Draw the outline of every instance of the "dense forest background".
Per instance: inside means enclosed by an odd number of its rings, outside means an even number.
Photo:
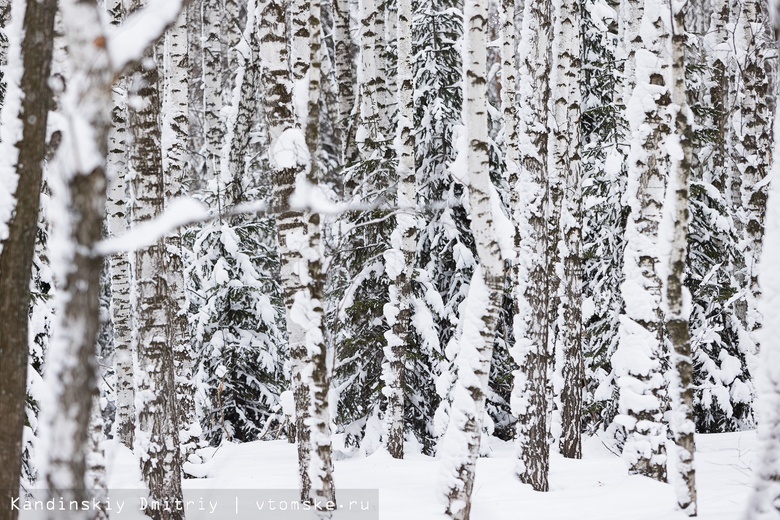
[[[365,456],[383,448],[398,459],[410,451],[441,457],[450,474],[447,514],[468,519],[476,457],[488,454],[487,435],[518,443],[517,477],[537,490],[547,491],[550,450],[579,459],[583,436],[595,436],[626,459],[632,472],[667,480],[667,457],[677,456],[681,509],[696,514],[693,434],[751,430],[758,425],[756,380],[767,366],[762,337],[771,342],[771,277],[759,278],[772,164],[777,48],[767,0],[685,2],[656,0],[326,0],[148,0],[0,0],[2,95],[0,175],[0,489],[44,484],[59,491],[101,487],[101,441],[113,437],[135,451],[152,494],[181,494],[181,475],[198,475],[199,449],[208,445],[285,438],[298,444],[301,498],[333,497],[332,459]],[[778,426],[769,405],[765,424]]]

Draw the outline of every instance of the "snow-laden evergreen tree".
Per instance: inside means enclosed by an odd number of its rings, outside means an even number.
[[[464,20],[465,26],[463,75],[464,87],[463,116],[465,145],[450,168],[452,175],[467,187],[471,218],[471,229],[479,259],[462,310],[463,325],[455,359],[455,380],[449,397],[451,401],[449,423],[440,447],[443,466],[444,485],[447,498],[446,513],[450,518],[467,520],[470,516],[477,458],[479,454],[487,398],[490,369],[503,298],[505,255],[512,252],[511,237],[512,229],[500,206],[500,200],[491,179],[488,135],[487,64],[487,4],[475,0],[466,0],[464,4]]]
[[[694,402],[697,432],[733,431],[749,427],[752,423],[753,386],[745,359],[750,342],[741,342],[746,330],[738,316],[744,316],[745,297],[735,274],[735,267],[743,264],[734,219],[728,200],[728,173],[732,163],[728,157],[729,114],[735,103],[730,97],[728,72],[733,59],[729,44],[730,33],[728,29],[729,4],[721,1],[715,3],[703,35],[688,33],[688,55],[686,67],[695,120],[693,131],[693,156],[689,200],[691,215],[685,282],[691,293],[690,335],[694,361]],[[699,9],[687,9],[691,24],[698,21],[693,14]]]
[[[515,473],[523,483],[530,484],[536,491],[548,491],[549,455],[547,408],[548,368],[549,364],[548,337],[550,330],[548,306],[548,193],[547,182],[548,160],[548,104],[549,100],[552,32],[552,7],[550,2],[526,0],[523,9],[523,20],[520,35],[520,76],[518,125],[519,169],[517,180],[511,187],[511,204],[512,220],[515,227],[515,259],[511,277],[514,302],[513,326],[515,341],[511,354],[518,367],[514,374],[511,402],[513,412],[517,418],[517,457]]]
[[[620,318],[619,345],[611,358],[620,391],[620,414],[615,419],[627,432],[623,455],[632,472],[666,481],[666,425],[662,417],[666,407],[666,384],[664,376],[667,363],[664,346],[663,314],[661,304],[662,292],[659,230],[669,168],[669,161],[666,141],[671,131],[668,113],[672,86],[670,72],[669,33],[663,18],[670,5],[658,0],[645,0],[640,41],[628,43],[635,48],[635,84],[626,102],[626,118],[629,125],[631,147],[627,161],[628,180],[626,198],[630,211],[626,227],[623,271],[625,278],[621,286],[625,309]]]
[[[617,411],[617,388],[611,363],[611,356],[617,346],[619,318],[623,305],[621,293],[624,234],[627,209],[621,202],[625,187],[624,154],[625,130],[622,101],[621,64],[617,61],[618,35],[617,4],[602,2],[584,4],[583,19],[583,63],[582,164],[584,206],[583,213],[583,278],[588,281],[583,288],[583,350],[587,388],[583,420],[589,431],[609,427]]]
[[[466,193],[463,185],[454,181],[447,167],[457,157],[456,132],[461,124],[462,92],[462,58],[458,47],[462,34],[462,2],[458,0],[438,0],[434,2],[415,2],[413,23],[415,58],[415,158],[416,176],[419,180],[419,199],[424,221],[418,243],[420,269],[417,280],[413,322],[417,332],[418,344],[413,354],[407,354],[407,387],[410,394],[407,421],[426,451],[431,450],[433,439],[443,433],[447,425],[449,405],[447,399],[454,377],[453,367],[457,333],[454,326],[459,320],[459,306],[467,293],[475,261],[474,246],[465,205]]]
[[[0,356],[3,360],[0,369],[0,412],[3,418],[0,428],[0,485],[3,500],[10,500],[18,495],[22,467],[24,430],[27,417],[26,406],[29,343],[30,282],[33,270],[46,145],[48,115],[52,94],[48,86],[53,51],[55,2],[33,2],[15,1],[9,6],[4,6],[3,18],[11,17],[10,24],[3,28],[10,40],[7,52],[8,74],[2,78],[6,85],[0,119],[0,316]],[[3,508],[0,518],[13,520],[19,515],[10,508]]]

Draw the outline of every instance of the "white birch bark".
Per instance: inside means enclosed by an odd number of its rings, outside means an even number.
[[[515,231],[516,260],[512,272],[512,285],[515,303],[514,328],[515,343],[510,352],[519,369],[515,371],[511,399],[512,410],[517,418],[517,463],[515,471],[521,482],[529,484],[537,491],[548,490],[549,456],[549,445],[547,441],[547,370],[549,365],[547,311],[548,274],[547,269],[547,222],[548,116],[552,6],[549,1],[526,0],[524,4],[523,21],[519,54],[521,58],[519,100],[520,111],[518,120],[519,164],[518,181],[511,188],[511,208]]]
[[[273,173],[274,201],[277,213],[276,223],[281,263],[280,274],[287,313],[286,317],[290,357],[291,384],[295,403],[295,429],[297,442],[301,500],[309,500],[311,493],[311,482],[309,472],[311,453],[308,420],[311,400],[307,377],[304,372],[307,356],[305,331],[291,315],[296,295],[302,293],[304,285],[303,274],[309,272],[297,244],[307,235],[308,226],[301,211],[293,211],[290,207],[290,198],[294,192],[297,176],[303,172],[305,164],[301,155],[309,155],[302,133],[296,126],[296,115],[294,109],[292,74],[288,60],[285,3],[279,0],[260,0],[257,6],[256,19],[258,23],[262,55],[268,57],[263,72],[263,85]],[[290,157],[277,156],[277,151],[282,153],[286,148],[292,152]]]
[[[580,156],[581,152],[580,126],[581,106],[580,81],[581,77],[580,60],[581,51],[580,36],[580,4],[575,0],[560,0],[555,3],[555,20],[553,56],[557,56],[551,77],[551,87],[553,108],[550,144],[550,169],[559,172],[552,177],[560,177],[562,185],[560,221],[560,242],[553,250],[555,255],[548,260],[556,265],[556,276],[561,283],[557,319],[557,336],[555,342],[556,373],[561,374],[554,379],[561,384],[555,391],[559,401],[560,425],[560,452],[567,458],[581,458],[582,399],[585,389],[582,348],[582,200]]]
[[[746,290],[746,311],[744,324],[753,343],[748,354],[749,369],[755,370],[755,356],[759,349],[756,339],[756,331],[761,325],[762,320],[757,307],[761,292],[758,282],[757,261],[761,254],[767,191],[766,178],[770,168],[772,157],[772,128],[773,116],[770,101],[774,95],[772,78],[774,73],[770,58],[772,51],[768,26],[767,0],[743,0],[733,5],[731,16],[735,26],[732,38],[735,60],[731,89],[738,97],[731,116],[732,140],[732,160],[735,164],[731,181],[732,194],[741,240],[740,248],[744,258],[744,274],[739,273],[741,283]]]
[[[180,306],[180,302],[173,302],[167,291],[176,289],[168,286],[171,267],[175,267],[167,253],[168,245],[162,239],[151,245],[136,250],[134,264],[138,314],[136,322],[137,339],[136,396],[136,427],[134,448],[140,458],[142,473],[152,500],[182,500],[180,436],[177,396],[174,371],[174,351],[171,347],[172,305]],[[131,165],[135,171],[133,209],[133,217],[136,225],[148,221],[162,213],[164,208],[166,187],[163,179],[163,151],[161,139],[160,99],[158,63],[162,58],[159,50],[149,49],[142,63],[131,77],[136,90],[130,94],[134,99],[128,118],[134,142],[130,152]],[[183,518],[183,512],[159,510],[152,514],[156,520],[168,519],[175,520]],[[140,7],[137,0],[134,7]]]
[[[776,158],[773,167],[774,177],[770,184],[763,249],[761,258],[759,280],[763,293],[759,309],[764,319],[763,327],[757,333],[761,345],[760,360],[756,384],[758,392],[756,403],[756,412],[758,416],[758,439],[753,472],[753,486],[743,518],[747,520],[780,520],[780,507],[777,502],[780,495],[780,380],[780,304],[780,279],[777,268],[780,257],[780,192],[777,179],[778,167]],[[775,128],[774,158],[780,153],[780,132]]]
[[[645,0],[644,5],[642,46],[635,49],[636,63],[636,83],[626,107],[631,139],[631,148],[629,153],[627,194],[630,211],[625,234],[624,270],[625,280],[621,286],[626,312],[620,317],[619,344],[612,361],[620,392],[617,422],[625,427],[628,435],[622,453],[632,471],[662,481],[666,481],[666,427],[662,418],[666,398],[663,318],[661,306],[661,267],[659,230],[669,165],[668,156],[664,144],[670,133],[667,108],[670,102],[671,89],[669,37],[663,17],[669,12],[669,5],[659,0]]]
[[[325,263],[320,214],[309,210],[303,215],[307,225],[307,242],[300,250],[305,259],[308,276],[303,291],[296,295],[292,313],[305,330],[306,349],[308,353],[307,372],[311,374],[310,391],[310,421],[311,461],[308,470],[312,488],[311,497],[315,504],[330,503],[335,504],[336,498],[334,485],[330,422],[329,395],[333,369],[332,363],[333,353],[328,351],[325,336],[324,305]],[[318,185],[319,127],[319,112],[321,89],[322,39],[320,0],[309,0],[308,24],[310,28],[307,109],[305,125],[305,143],[308,149],[308,166],[304,184],[299,179],[297,189],[307,185],[311,187]],[[317,514],[319,518],[331,518],[332,510],[318,507]]]
[[[112,297],[111,312],[114,334],[115,391],[116,395],[115,435],[126,446],[132,448],[134,431],[134,402],[132,326],[131,281],[131,269],[129,255],[123,251],[110,256],[109,263]],[[116,81],[112,90],[111,126],[108,137],[107,174],[109,180],[107,196],[108,229],[110,236],[119,236],[127,232],[130,207],[129,192],[126,179],[127,171],[127,140],[126,83],[121,77]],[[106,5],[112,25],[118,26],[124,17],[124,8],[122,0],[109,0]]]
[[[109,41],[104,31],[101,14],[96,2],[89,0],[60,0],[60,10],[68,44],[71,73],[67,91],[62,100],[62,113],[68,127],[80,130],[66,135],[59,153],[63,178],[55,199],[60,205],[57,231],[61,247],[52,263],[61,266],[63,285],[58,293],[60,302],[55,335],[51,345],[45,382],[51,393],[42,405],[42,450],[49,455],[44,470],[47,486],[51,492],[68,500],[85,500],[85,458],[89,443],[88,425],[95,389],[95,344],[99,327],[100,275],[104,260],[95,251],[95,245],[102,239],[105,214],[107,136],[110,128],[111,88],[116,76],[143,56],[143,50],[159,37],[181,8],[181,1],[155,2],[153,10],[144,10],[133,16],[131,25],[139,24],[148,29],[141,34],[136,31],[117,31]],[[48,516],[52,520],[87,519],[87,511],[58,511]]]
[[[334,61],[334,73],[338,88],[338,112],[336,126],[337,131],[340,135],[340,152],[342,164],[348,164],[355,160],[354,135],[356,124],[355,118],[356,114],[356,72],[354,64],[354,45],[351,34],[350,0],[333,0],[333,13],[334,19],[333,34],[335,50]]]
[[[684,274],[688,244],[689,210],[688,206],[692,153],[693,114],[690,109],[685,81],[686,49],[685,17],[687,2],[676,2],[670,5],[672,17],[672,82],[670,119],[674,127],[666,145],[670,158],[670,167],[664,213],[663,228],[670,246],[666,275],[664,299],[666,329],[669,342],[672,348],[672,378],[670,390],[673,418],[670,422],[676,446],[676,486],[678,507],[689,516],[697,516],[697,498],[694,460],[695,440],[693,361],[689,328],[690,310],[690,295],[684,284]]]
[[[111,86],[114,79],[99,10],[95,2],[76,0],[61,0],[59,6],[69,50],[71,74],[67,91],[62,100],[62,113],[70,128],[84,128],[86,132],[66,135],[60,150],[62,183],[52,200],[59,204],[63,217],[54,221],[60,244],[68,245],[52,252],[52,266],[69,266],[62,276],[63,283],[58,292],[59,303],[55,330],[48,356],[45,380],[51,396],[42,403],[41,417],[42,449],[49,456],[43,471],[47,487],[54,493],[73,500],[90,499],[84,492],[86,468],[85,459],[89,444],[89,420],[96,388],[95,346],[99,327],[100,274],[103,264],[102,259],[92,253],[95,244],[102,239],[106,194],[105,161],[107,150],[106,137],[110,128]],[[86,511],[51,512],[50,520],[87,520]]]
[[[376,4],[377,0],[359,0],[359,21],[360,25],[359,40],[359,47],[360,51],[357,78],[357,83],[359,90],[359,121],[355,139],[360,156],[364,160],[371,158],[377,147],[377,143],[386,137],[381,132],[378,85],[382,82],[379,65],[382,49],[378,43],[377,20],[381,15]]]
[[[487,27],[488,9],[486,3],[479,0],[466,0],[464,7],[464,21],[466,28],[464,43],[464,97],[463,116],[467,148],[460,151],[465,157],[465,161],[457,161],[452,174],[468,183],[468,198],[471,209],[471,228],[480,262],[475,271],[464,308],[464,326],[456,360],[457,378],[452,389],[450,421],[441,446],[445,467],[444,474],[447,498],[446,514],[451,518],[465,520],[470,517],[476,462],[479,454],[492,354],[503,292],[504,264],[497,237],[506,231],[497,225],[499,206],[497,193],[490,180],[489,163],[487,84]]]
[[[222,94],[223,88],[223,81],[222,68],[223,64],[222,29],[222,9],[220,0],[202,0],[201,4],[202,32],[202,55],[201,74],[203,105],[203,111],[204,143],[203,158],[205,162],[204,177],[209,180],[218,181],[217,176],[220,160],[220,150],[224,140],[225,130],[224,123],[220,115],[223,104]]]
[[[389,305],[384,311],[391,329],[384,334],[388,345],[384,348],[385,358],[382,377],[385,384],[384,394],[387,399],[385,422],[386,434],[385,442],[389,453],[395,458],[403,458],[405,425],[404,418],[405,394],[405,374],[406,352],[412,338],[412,281],[415,265],[417,244],[416,197],[417,190],[415,174],[414,140],[412,124],[414,119],[412,53],[412,0],[399,0],[397,5],[398,53],[398,97],[399,115],[396,132],[395,147],[398,160],[398,174],[396,226],[390,237],[391,249],[385,252],[385,268],[391,280]]]
[[[165,88],[162,104],[162,163],[164,175],[164,200],[166,206],[172,201],[185,195],[184,183],[187,177],[188,166],[189,82],[187,31],[187,8],[185,8],[165,36],[165,52],[164,56]],[[187,311],[189,306],[185,283],[181,232],[177,230],[167,235],[164,240],[164,261],[166,276],[166,305],[168,313],[168,342],[173,351],[178,416],[178,423],[181,430],[180,438],[185,456],[193,452],[200,438],[201,432],[195,409],[195,368],[197,361],[191,342]]]

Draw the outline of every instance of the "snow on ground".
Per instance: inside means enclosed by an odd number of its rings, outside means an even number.
[[[478,460],[472,520],[526,519],[531,520],[659,520],[688,518],[675,510],[675,496],[671,485],[658,483],[644,477],[628,476],[623,460],[611,453],[596,437],[585,441],[583,460],[568,460],[553,454],[549,493],[539,493],[517,483],[513,476],[512,444],[492,439],[492,456]],[[235,494],[233,490],[265,490],[294,489],[297,484],[296,447],[282,440],[241,444],[225,444],[221,447],[200,450],[206,462],[196,468],[205,477],[184,480],[185,499],[194,501],[196,508],[203,498],[205,513],[188,515],[187,519],[214,518],[221,520],[267,518],[305,518],[284,514],[261,516],[254,512],[235,516],[231,508],[223,509],[221,504],[216,514],[209,514],[209,500],[225,502]],[[393,460],[384,450],[367,457],[346,458],[335,462],[335,478],[338,489],[379,489],[379,519],[384,520],[443,520],[443,503],[440,497],[440,464],[436,459],[413,453],[402,461]],[[750,469],[756,441],[754,431],[729,434],[697,435],[697,479],[701,520],[732,520],[741,516],[751,480]],[[140,472],[131,452],[111,441],[107,445],[110,489],[140,488]],[[344,519],[375,520],[375,514],[359,513],[354,516],[335,516],[335,520]],[[139,513],[127,514],[127,509],[114,518],[133,520],[146,518]],[[34,517],[22,514],[22,520]],[[295,491],[286,496],[294,499]]]

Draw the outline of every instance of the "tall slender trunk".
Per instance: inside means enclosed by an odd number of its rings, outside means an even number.
[[[514,330],[515,344],[510,353],[519,367],[515,373],[511,398],[512,411],[517,417],[517,462],[516,473],[521,481],[540,491],[548,490],[549,456],[549,445],[547,441],[547,372],[549,362],[547,312],[548,275],[547,268],[547,195],[548,145],[547,129],[550,74],[551,6],[549,1],[525,0],[521,40],[520,92],[519,139],[521,146],[518,182],[512,186],[512,203],[517,258],[512,273],[512,284],[515,302]]]
[[[201,68],[203,107],[204,147],[203,154],[205,179],[217,181],[220,161],[220,149],[223,143],[225,132],[224,122],[220,116],[220,112],[223,106],[222,94],[223,90],[223,52],[221,20],[222,9],[220,0],[202,0],[201,4],[202,32],[202,61]]]
[[[385,333],[386,343],[382,377],[387,389],[384,393],[387,398],[386,421],[386,445],[389,452],[394,458],[403,458],[405,425],[404,421],[406,352],[412,339],[412,278],[415,266],[417,242],[416,199],[417,188],[415,174],[414,140],[412,125],[414,119],[412,53],[412,9],[411,0],[399,0],[397,5],[398,19],[398,98],[399,114],[395,142],[398,159],[398,184],[396,202],[399,210],[396,216],[396,227],[390,238],[392,248],[385,252],[385,266],[391,281],[390,293],[392,309],[391,329]]]
[[[305,331],[292,316],[296,295],[303,291],[304,284],[300,274],[307,271],[300,249],[296,245],[296,237],[305,237],[309,229],[302,212],[290,209],[290,198],[294,191],[297,176],[303,173],[308,150],[300,129],[296,129],[296,116],[294,112],[292,74],[288,60],[285,3],[279,0],[260,0],[257,6],[256,21],[263,54],[267,59],[263,72],[263,85],[273,173],[274,201],[277,213],[276,220],[281,263],[280,276],[287,313],[286,317],[290,357],[291,385],[295,403],[295,417],[301,496],[301,500],[309,500],[311,493],[311,482],[309,471],[311,456],[309,429],[307,422],[310,412],[310,390],[304,369],[307,358]],[[289,157],[282,153],[289,148]]]
[[[12,38],[8,55],[9,73],[4,79],[7,90],[0,121],[0,207],[0,339],[0,449],[0,490],[2,501],[16,497],[19,488],[22,456],[22,433],[26,418],[25,414],[29,340],[28,328],[32,266],[37,230],[44,161],[46,150],[46,131],[51,98],[48,82],[51,68],[56,0],[14,2],[11,23],[7,29]],[[13,520],[18,516],[12,508],[0,508],[0,520]],[[4,188],[16,185],[13,193],[6,192]]]
[[[343,164],[347,164],[355,160],[354,135],[356,124],[355,87],[356,77],[354,63],[354,46],[351,35],[349,0],[333,0],[333,11],[334,21],[333,34],[335,50],[334,62],[335,70],[335,77],[338,87],[338,111],[336,128],[340,135],[340,158]]]
[[[125,251],[111,255],[109,265],[111,280],[111,311],[114,334],[115,389],[116,397],[115,431],[118,439],[126,446],[132,448],[134,433],[134,403],[135,395],[133,379],[132,313],[131,292],[131,268],[129,256]],[[107,197],[108,228],[110,236],[118,236],[127,231],[129,214],[131,209],[127,179],[127,123],[125,82],[121,77],[115,83],[112,93],[111,126],[108,138],[107,174],[109,181]],[[124,7],[121,0],[112,0],[106,5],[112,25],[118,26],[124,18]]]
[[[561,0],[556,7],[555,39],[553,54],[557,59],[552,71],[551,89],[553,93],[553,122],[550,143],[550,168],[557,171],[562,182],[561,209],[559,224],[561,242],[554,248],[548,248],[555,254],[548,260],[556,266],[556,275],[561,281],[559,308],[557,315],[557,337],[554,343],[556,354],[556,371],[561,371],[560,388],[555,389],[559,399],[561,424],[560,451],[567,458],[581,458],[582,401],[585,388],[582,347],[582,199],[580,119],[581,115],[580,70],[580,3],[575,0]]]
[[[300,324],[306,329],[306,348],[309,354],[307,372],[312,374],[310,386],[310,418],[311,463],[308,470],[312,488],[311,496],[315,503],[335,503],[330,422],[329,395],[333,371],[332,356],[327,347],[325,329],[324,308],[325,264],[320,215],[313,211],[307,211],[304,216],[307,226],[308,242],[305,246],[308,277],[303,293],[296,296],[297,315],[306,316],[305,323]],[[305,141],[309,154],[309,163],[305,181],[312,187],[319,184],[318,163],[320,152],[319,138],[322,50],[321,7],[320,0],[309,0],[308,22],[311,32],[309,44],[308,97],[307,118],[305,122]],[[318,508],[319,518],[331,518],[331,510]]]
[[[181,303],[176,297],[178,292],[183,294],[183,281],[180,277],[177,286],[173,269],[181,268],[180,259],[175,258],[170,249],[177,246],[160,239],[154,244],[135,251],[135,282],[137,298],[137,363],[135,378],[138,391],[136,415],[135,449],[141,460],[141,470],[152,500],[182,500],[181,482],[182,468],[178,402],[174,371],[175,351],[189,346],[169,343],[172,338],[171,331],[179,333],[179,326],[172,318],[180,319]],[[161,59],[161,44],[147,49],[144,58],[132,75],[132,83],[138,89],[130,94],[136,99],[127,119],[134,139],[130,153],[131,165],[135,171],[133,209],[134,222],[139,223],[147,221],[162,213],[165,205],[166,186],[163,177],[163,160],[159,63]],[[184,518],[183,511],[161,509],[152,512],[152,517],[158,520],[178,520]],[[173,179],[168,188],[176,191],[176,158],[168,164]],[[133,7],[140,8],[140,1],[136,0]]]
[[[619,331],[619,346],[611,358],[620,390],[620,414],[615,420],[626,428],[627,437],[622,453],[632,471],[662,481],[666,481],[666,428],[663,418],[666,402],[665,364],[663,318],[661,306],[661,281],[659,273],[659,233],[669,162],[665,143],[671,131],[667,109],[671,99],[671,83],[669,53],[669,35],[666,31],[664,19],[669,8],[662,0],[645,0],[642,27],[652,27],[643,32],[642,45],[636,49],[636,82],[626,107],[631,138],[631,148],[628,159],[628,179],[627,192],[630,211],[625,234],[624,271],[625,279],[621,288],[625,305]],[[647,105],[648,100],[656,100],[652,106]]]
[[[173,200],[185,195],[185,183],[189,166],[188,148],[189,98],[189,65],[187,35],[187,8],[185,8],[165,36],[164,68],[166,81],[162,105],[163,109],[161,143],[163,156],[162,161],[164,176],[164,200],[166,206]],[[168,342],[173,351],[179,429],[185,456],[194,451],[200,436],[200,426],[196,416],[195,403],[195,374],[196,356],[191,344],[189,324],[187,315],[188,303],[185,282],[181,231],[176,230],[165,237],[163,250],[166,279],[166,306],[168,313]]]
[[[63,187],[52,200],[59,204],[65,218],[55,221],[54,233],[59,234],[59,243],[66,246],[52,252],[52,266],[67,266],[58,293],[59,306],[44,379],[52,395],[43,404],[41,426],[48,458],[44,473],[47,486],[53,494],[71,500],[90,500],[83,491],[86,471],[85,457],[89,444],[89,420],[96,391],[96,343],[99,325],[101,257],[93,253],[95,244],[102,239],[106,196],[105,158],[107,153],[107,135],[110,129],[111,87],[114,79],[106,46],[94,45],[97,41],[105,42],[100,10],[95,2],[79,0],[60,0],[60,9],[69,51],[70,81],[62,103],[64,117],[70,127],[87,128],[92,132],[66,135],[61,148]],[[85,512],[51,512],[50,520],[75,519],[86,520]]]
[[[689,206],[688,202],[692,154],[692,139],[693,115],[688,104],[688,94],[685,82],[686,50],[685,16],[687,9],[687,3],[669,5],[672,17],[672,78],[671,93],[672,109],[670,113],[674,127],[672,134],[680,149],[669,149],[670,169],[664,213],[664,227],[672,229],[667,271],[666,290],[664,296],[666,329],[672,349],[673,377],[670,386],[674,419],[670,421],[677,449],[676,471],[681,482],[676,485],[678,505],[688,516],[697,516],[697,503],[694,460],[695,440],[693,362],[691,352],[689,326],[690,308],[685,303],[684,275],[688,242]],[[670,142],[666,145],[670,148],[676,146]]]
[[[498,197],[490,177],[489,162],[487,83],[487,59],[488,5],[480,0],[466,0],[464,7],[464,19],[467,30],[464,42],[464,98],[463,115],[467,148],[459,153],[466,154],[465,161],[455,174],[468,184],[469,203],[471,207],[471,228],[480,262],[474,273],[467,297],[460,348],[455,363],[458,372],[451,396],[452,401],[449,425],[441,447],[446,458],[447,515],[454,519],[464,520],[469,519],[477,458],[479,454],[491,362],[503,293],[504,262],[497,238],[507,231],[498,226]]]

